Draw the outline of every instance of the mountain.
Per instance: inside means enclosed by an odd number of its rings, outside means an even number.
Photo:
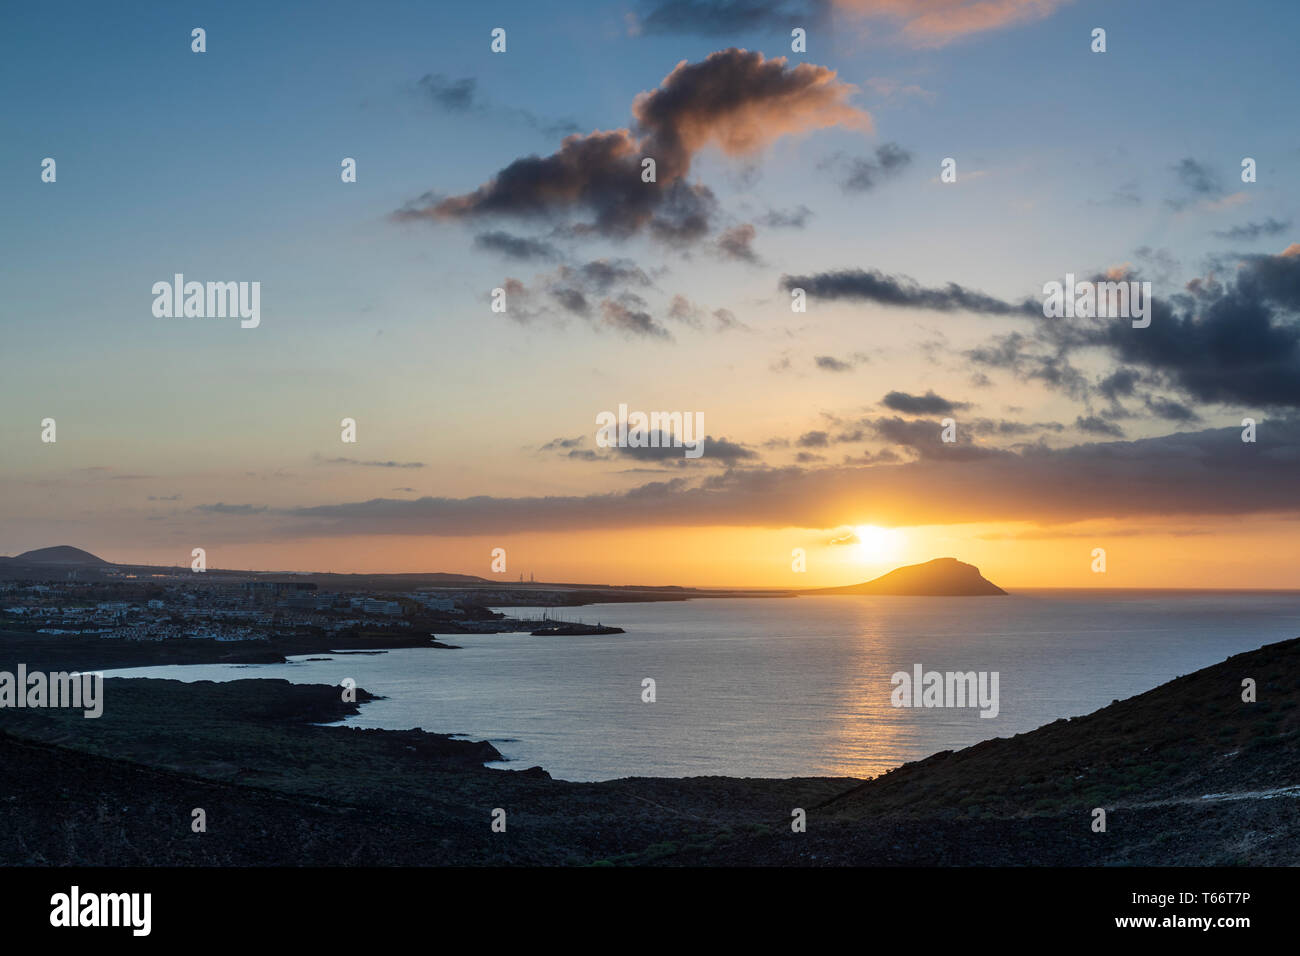
[[[1005,591],[985,579],[976,567],[950,558],[939,558],[920,564],[901,567],[871,581],[849,586],[818,589],[802,592],[810,595],[853,594],[932,596],[981,596],[1006,595]]]
[[[32,564],[80,566],[107,566],[111,564],[84,550],[70,546],[56,546],[24,552],[11,560]]]

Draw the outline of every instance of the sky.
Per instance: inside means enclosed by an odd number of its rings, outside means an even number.
[[[13,10],[0,42],[0,168],[4,214],[0,221],[0,554],[70,543],[114,561],[185,565],[201,546],[211,567],[349,571],[446,571],[554,581],[781,587],[849,584],[930,557],[956,556],[1004,587],[1299,587],[1300,253],[1294,4],[1061,0],[558,0],[546,3],[137,4],[128,13],[88,3]],[[1067,277],[1150,282],[1152,322],[1043,315],[1044,285]],[[180,273],[189,281],[260,283],[260,320],[156,315],[154,286]],[[597,417],[621,407],[702,417],[704,450],[600,446]],[[492,549],[506,549],[506,572],[492,571]]]

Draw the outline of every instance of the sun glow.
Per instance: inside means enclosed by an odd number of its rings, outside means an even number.
[[[855,528],[855,534],[858,540],[856,551],[862,561],[876,563],[888,561],[897,558],[903,543],[903,536],[901,532],[872,525],[863,525]]]

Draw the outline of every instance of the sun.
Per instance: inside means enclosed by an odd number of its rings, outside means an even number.
[[[903,536],[901,532],[872,525],[864,525],[855,527],[855,533],[858,540],[857,551],[860,559],[869,562],[884,562],[896,558],[901,548]]]

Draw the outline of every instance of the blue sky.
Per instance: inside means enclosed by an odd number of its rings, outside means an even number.
[[[757,450],[765,469],[796,464],[774,444],[856,415],[890,391],[937,392],[988,417],[1065,423],[1041,439],[1057,449],[1097,439],[1070,429],[1101,402],[1008,375],[974,390],[963,354],[1015,322],[827,301],[808,319],[791,317],[779,277],[855,267],[914,278],[923,287],[963,286],[1012,301],[1038,294],[1044,281],[1128,264],[1170,296],[1232,255],[1278,254],[1296,239],[1294,228],[1246,241],[1214,236],[1245,224],[1294,220],[1300,144],[1293,121],[1299,8],[1292,4],[1048,2],[1046,15],[920,43],[888,2],[845,0],[832,21],[808,20],[808,53],[792,55],[785,25],[706,36],[636,30],[656,4],[647,3],[374,3],[134,5],[128,13],[91,3],[14,9],[0,43],[4,272],[3,441],[16,489],[0,529],[23,548],[49,544],[45,522],[58,521],[82,543],[118,541],[131,528],[141,557],[168,546],[141,522],[165,523],[184,539],[208,519],[192,508],[236,501],[272,511],[388,498],[610,494],[678,475],[538,457],[545,442],[589,431],[593,413],[625,401],[647,407],[705,409],[709,433]],[[733,46],[834,70],[874,130],[830,126],[781,137],[740,158],[706,147],[693,158],[689,180],[712,189],[719,205],[708,240],[692,247],[636,236],[559,241],[560,260],[512,262],[473,245],[490,228],[547,240],[554,222],[395,222],[390,214],[424,194],[466,195],[519,158],[554,153],[561,137],[547,126],[568,121],[583,134],[629,126],[636,94],[654,90],[674,68]],[[573,316],[526,324],[490,314],[485,297],[509,277],[535,288],[559,263],[629,258],[653,278],[650,309],[672,338],[622,336]],[[150,316],[150,285],[179,271],[196,280],[260,280],[264,320],[254,333],[220,321],[162,322]],[[379,468],[326,469],[342,415],[364,422],[368,460],[422,463],[414,485]],[[867,191],[843,189],[844,164],[895,143],[910,161]],[[724,334],[669,324],[663,312],[675,294],[736,316],[746,329]],[[1241,403],[1208,402],[1154,378],[1151,393],[1198,409],[1197,427],[1227,427],[1242,418]],[[709,243],[725,229],[757,222],[756,261],[719,260]],[[468,109],[441,107],[419,83],[426,75],[474,82]],[[1191,426],[1139,415],[1116,423],[1126,440],[1158,439]],[[270,524],[219,529],[246,549],[291,535]],[[820,375],[815,356],[874,356],[851,375]],[[1075,363],[1094,384],[1114,368],[1114,356],[1082,352]],[[58,450],[32,444],[33,424],[49,414],[61,422]],[[1195,195],[1175,167],[1190,158],[1216,185]],[[768,212],[808,208],[803,229],[764,227]],[[88,492],[94,469],[146,476]],[[1258,158],[1259,182],[1240,184],[1240,157]],[[957,158],[959,183],[938,183],[939,161]],[[358,183],[340,183],[339,160],[357,158]],[[507,28],[508,52],[491,54],[489,31]],[[57,158],[58,183],[40,182],[40,160]],[[207,29],[207,53],[190,52],[190,29]],[[1089,52],[1090,31],[1107,29],[1107,53]],[[1261,416],[1290,414],[1285,402],[1245,409]],[[860,520],[886,521],[885,511],[864,506]],[[185,507],[154,503],[185,490]],[[958,14],[970,0],[936,0]]]

